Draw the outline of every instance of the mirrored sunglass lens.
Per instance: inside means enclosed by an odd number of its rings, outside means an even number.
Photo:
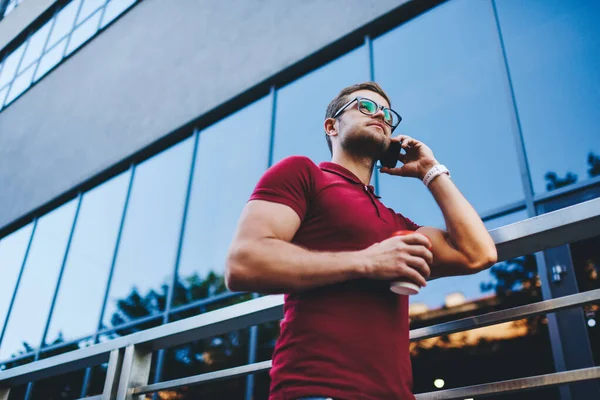
[[[388,124],[392,124],[393,126],[394,121],[394,117],[392,112],[388,109],[384,109],[383,111],[385,120]]]
[[[363,112],[371,114],[375,113],[377,109],[376,105],[372,102],[367,100],[361,100],[359,103],[359,110],[363,111]]]

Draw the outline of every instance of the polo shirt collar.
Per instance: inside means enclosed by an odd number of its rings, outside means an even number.
[[[319,165],[320,169],[329,172],[336,174],[340,176],[353,183],[359,184],[367,187],[370,192],[377,198],[382,198],[374,193],[374,187],[371,185],[364,185],[356,175],[349,170],[342,166],[338,164],[331,162],[321,162]]]

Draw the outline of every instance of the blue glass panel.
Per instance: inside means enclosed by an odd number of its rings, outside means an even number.
[[[528,218],[528,212],[524,209],[507,215],[490,220],[485,222],[485,225],[489,231],[490,230],[502,227]]]
[[[12,310],[7,324],[5,333],[0,350],[0,361],[39,347],[47,320],[58,277],[63,261],[68,240],[71,230],[78,200],[73,200],[39,219]]]
[[[98,29],[98,25],[101,15],[101,9],[88,19],[81,25],[74,30],[70,38],[66,54],[69,54],[79,47],[84,43],[96,33]]]
[[[6,84],[11,81],[14,77],[23,54],[25,47],[25,42],[5,58],[2,69],[0,72],[0,88]]]
[[[600,2],[593,0],[562,1],[558,0],[504,0],[496,2],[502,32],[534,188],[535,193],[541,193],[600,175],[600,114],[597,109],[600,102],[600,25]]]
[[[189,207],[185,228],[185,233],[179,269],[180,279],[184,285],[174,298],[175,305],[180,305],[218,292],[223,290],[222,280],[227,250],[230,244],[241,212],[258,180],[267,167],[269,146],[272,97],[267,97],[245,108],[201,132],[200,135]],[[202,282],[207,283],[207,275],[211,272],[215,273],[218,278],[208,293],[200,289]]]
[[[102,6],[105,4],[106,0],[84,0],[83,5],[82,3],[81,9],[77,18],[76,25],[78,25]]]
[[[155,314],[164,310],[166,295],[174,268],[187,186],[188,186],[193,146],[193,138],[189,138],[139,165],[136,169],[114,271],[103,321],[106,326],[120,325],[135,319]]]
[[[34,79],[36,81],[46,74],[49,70],[59,63],[62,59],[66,44],[68,38],[62,39],[62,41],[55,45],[55,47],[47,51],[41,59],[36,73]]]
[[[17,97],[25,91],[31,85],[32,79],[35,69],[35,65],[32,65],[25,71],[14,80],[9,93],[6,99],[5,104],[6,105],[10,103]]]
[[[511,132],[511,116],[506,77],[492,8],[489,1],[469,0],[455,0],[439,6],[374,41],[375,78],[391,96],[392,106],[404,118],[396,132],[414,137],[431,147],[438,160],[449,168],[458,187],[479,213],[483,213],[524,198],[517,159],[514,136]],[[443,219],[432,197],[418,179],[405,179],[380,174],[380,190],[384,202],[422,225],[443,226]]]
[[[323,127],[326,109],[329,103],[344,87],[369,80],[368,57],[367,47],[363,46],[278,90],[277,101],[273,162],[275,163],[290,155],[305,155],[309,157],[315,162],[329,161],[331,157],[326,141]]]
[[[0,110],[3,108],[4,100],[5,99],[7,94],[10,87],[10,85],[8,85],[2,89],[0,89]]]
[[[105,26],[116,18],[120,15],[136,2],[136,0],[110,0],[106,7],[106,9],[102,20],[101,27]]]
[[[46,341],[48,345],[61,341],[71,341],[95,332],[99,322],[101,309],[114,252],[130,178],[130,172],[126,172],[87,193],[83,197],[68,256],[62,278]]]
[[[21,268],[24,260],[24,256],[29,242],[32,230],[32,224],[29,224],[8,236],[0,239],[0,275],[3,279],[0,279],[0,333],[2,332],[10,304]]]
[[[29,39],[28,44],[19,69],[19,72],[24,70],[36,60],[39,58],[43,51],[52,23],[52,18],[32,35]]]
[[[56,43],[68,34],[73,29],[75,18],[81,2],[81,0],[74,0],[69,3],[61,10],[57,13],[56,17],[56,21],[50,35],[49,41],[47,47],[48,48],[52,47]]]

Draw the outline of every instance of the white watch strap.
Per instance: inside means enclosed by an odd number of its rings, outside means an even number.
[[[423,183],[428,187],[431,182],[437,177],[442,174],[447,174],[450,178],[450,174],[449,170],[443,165],[440,164],[433,166],[426,174],[423,179]]]

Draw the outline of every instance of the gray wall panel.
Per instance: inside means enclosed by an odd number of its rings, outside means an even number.
[[[397,0],[306,0],[293,2],[276,0],[233,0],[217,2],[190,0],[144,0],[38,83],[0,114],[0,228],[5,226],[189,121],[250,88],[265,79],[405,2]]]

